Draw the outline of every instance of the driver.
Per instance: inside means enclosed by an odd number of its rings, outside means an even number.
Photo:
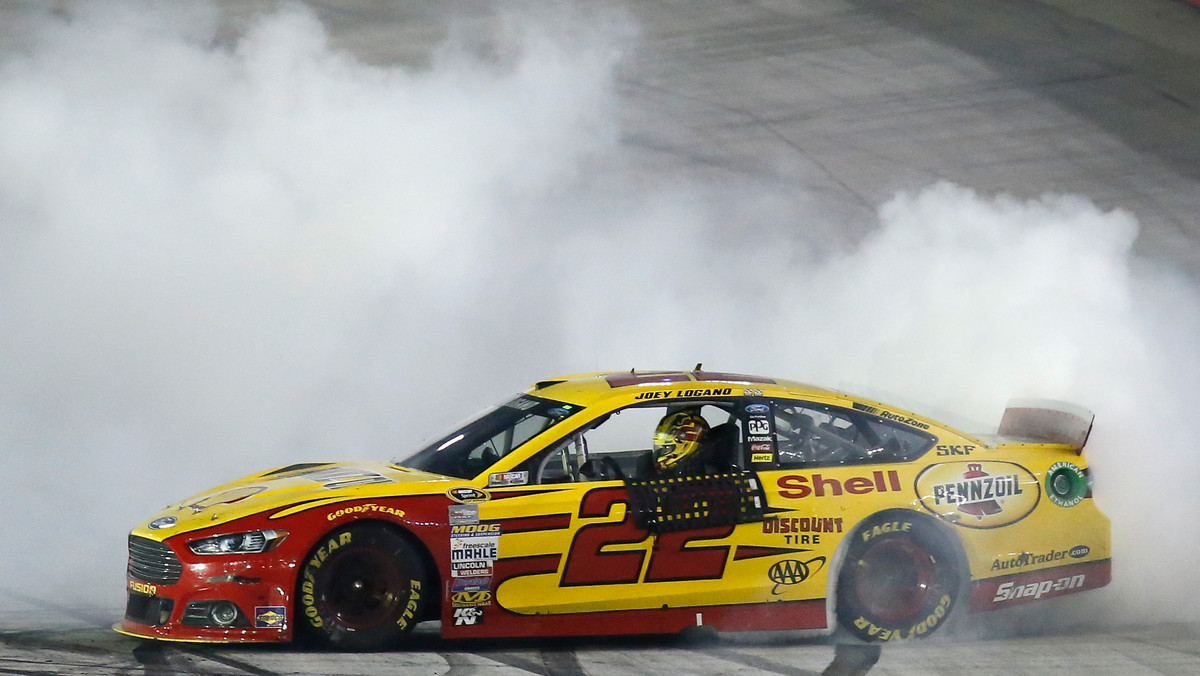
[[[709,425],[697,408],[689,408],[666,414],[655,429],[652,452],[654,473],[660,476],[680,476],[704,473],[704,460],[700,451],[702,445],[710,431]]]

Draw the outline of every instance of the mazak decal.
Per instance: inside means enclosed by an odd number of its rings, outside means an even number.
[[[840,496],[844,494],[859,495],[875,492],[899,492],[901,488],[898,472],[894,470],[872,472],[870,476],[854,476],[840,480],[817,473],[810,476],[802,475],[787,475],[780,477],[777,481],[780,496],[784,498],[797,499],[810,497]]]
[[[1014,463],[999,461],[981,461],[977,462],[951,462],[928,466],[916,479],[916,493],[926,510],[959,526],[982,529],[1004,526],[1021,520],[1035,508],[1040,498],[1039,484],[1035,476],[1023,467]]]

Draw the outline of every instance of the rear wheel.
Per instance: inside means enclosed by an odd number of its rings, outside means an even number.
[[[350,526],[331,532],[320,541],[304,562],[298,584],[297,600],[298,632],[301,638],[320,644],[348,650],[380,649],[393,645],[413,628],[420,619],[432,590],[428,589],[424,564],[420,555],[404,536],[386,527],[370,524]]]
[[[962,578],[955,549],[931,522],[902,513],[893,513],[873,518],[856,532],[838,579],[838,618],[843,627],[865,641],[882,641],[925,637],[945,623],[959,595]]]

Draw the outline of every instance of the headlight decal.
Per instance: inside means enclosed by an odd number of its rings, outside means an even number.
[[[200,555],[211,555],[261,553],[273,549],[289,534],[282,530],[257,530],[248,532],[220,535],[195,540],[188,543],[189,549],[194,553]]]

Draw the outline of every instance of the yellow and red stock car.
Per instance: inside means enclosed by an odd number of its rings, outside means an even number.
[[[590,374],[543,381],[399,462],[297,464],[245,477],[169,506],[130,532],[127,601],[121,633],[152,639],[211,642],[308,640],[348,650],[398,645],[420,620],[440,620],[442,635],[449,638],[667,633],[703,624],[722,630],[844,630],[868,642],[925,637],[945,623],[952,610],[987,611],[1104,586],[1110,581],[1110,525],[1093,502],[1084,448],[1093,416],[1082,409],[1040,401],[1009,405],[996,435],[973,436],[885,404],[784,380],[697,370],[689,372],[623,372]],[[652,443],[679,412],[688,412],[688,432],[671,432],[695,445],[694,462],[665,471],[656,464]]]

